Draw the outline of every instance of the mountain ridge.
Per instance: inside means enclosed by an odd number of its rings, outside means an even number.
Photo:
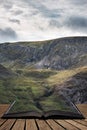
[[[1,103],[5,103],[4,98],[6,101],[6,103],[10,103],[13,99],[20,100],[27,100],[25,101],[31,100],[33,106],[34,103],[35,105],[35,101],[40,102],[40,98],[42,97],[42,104],[44,103],[48,103],[48,98],[49,96],[49,101],[51,104],[51,99],[54,100],[56,95],[59,93],[64,92],[62,93],[65,97],[66,96],[75,103],[82,103],[87,102],[87,97],[86,99],[87,91],[87,81],[84,76],[78,80],[78,75],[82,75],[84,71],[87,72],[87,69],[85,69],[84,66],[87,68],[87,37],[65,37],[67,38],[63,38],[45,41],[33,42],[24,42],[8,43],[0,44],[0,62],[1,66],[5,67],[7,72],[10,69],[13,74],[11,77],[5,80],[1,78],[0,79],[0,88],[1,86],[0,94],[1,96],[0,101]],[[7,95],[11,95],[11,97],[7,99]],[[5,88],[7,89],[7,93],[4,92]],[[69,86],[73,86],[70,89]],[[84,84],[82,84],[83,82],[84,80]],[[82,90],[83,92],[80,91]]]
[[[67,38],[62,38],[53,40],[40,42],[41,43],[35,42],[37,43],[33,42],[29,43],[27,42],[19,43],[21,42],[14,43],[10,43],[0,44],[0,59],[2,64],[5,60],[12,62],[14,59],[14,61],[23,62],[23,64],[29,66],[33,64],[34,64],[33,67],[38,68],[45,68],[61,70],[63,69],[67,69],[71,67],[77,65],[75,64],[79,64],[79,60],[81,59],[81,62],[84,58],[84,56],[87,56],[87,37],[65,37]],[[83,55],[83,59],[82,57]],[[87,64],[86,62],[85,64]]]

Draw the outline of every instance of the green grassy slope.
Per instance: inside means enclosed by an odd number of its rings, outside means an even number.
[[[15,99],[17,102],[21,102],[22,103],[18,106],[18,110],[19,109],[23,108],[23,104],[27,104],[27,109],[31,109],[38,110],[39,108],[44,109],[48,109],[49,107],[47,106],[54,106],[55,108],[59,107],[60,103],[61,105],[60,110],[64,103],[60,102],[60,98],[58,97],[58,93],[55,92],[56,91],[58,92],[60,88],[61,89],[68,86],[72,86],[74,89],[76,86],[76,82],[74,83],[71,79],[77,74],[79,74],[85,71],[87,71],[87,60],[86,62],[87,56],[87,39],[86,37],[82,37],[78,38],[79,37],[75,38],[68,38],[51,40],[40,42],[25,42],[11,43],[7,43],[0,45],[0,65],[1,63],[0,72],[0,103],[12,103]],[[56,103],[57,99],[58,99],[59,104],[58,105]],[[66,86],[67,81],[69,81],[67,85]],[[3,72],[2,70],[3,67]],[[85,82],[86,84],[86,79]]]

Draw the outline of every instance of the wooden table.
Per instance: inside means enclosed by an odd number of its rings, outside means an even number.
[[[87,130],[87,119],[82,119],[84,120],[64,120],[66,119],[62,120],[64,119],[59,120],[55,120],[49,119],[51,120],[46,120],[30,119],[2,119],[0,118],[0,126],[0,130]],[[86,118],[87,118],[87,104],[79,104],[77,105],[80,110]],[[3,106],[1,103],[0,108],[0,117],[3,115],[3,114],[7,109],[9,105],[4,104]]]

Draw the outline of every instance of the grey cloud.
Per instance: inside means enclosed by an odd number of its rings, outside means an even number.
[[[8,27],[9,28],[1,29],[0,30],[0,39],[2,42],[4,38],[4,40],[8,40],[11,39],[9,40],[13,39],[17,39],[17,34],[16,33],[12,28]]]
[[[57,9],[53,9],[53,10],[47,8],[47,7],[37,0],[37,2],[33,0],[29,1],[30,0],[26,0],[24,1],[22,0],[22,1],[27,3],[29,7],[30,6],[31,6],[39,11],[44,17],[53,18],[60,17],[62,15],[60,13],[61,11]]]
[[[81,5],[81,6],[85,4],[87,4],[87,0],[70,0],[71,3],[77,5],[75,4],[80,5]]]
[[[42,14],[46,17],[55,18],[57,18],[61,16],[58,12],[53,12],[52,10],[48,11],[50,10],[47,11]]]
[[[16,10],[18,11],[13,11],[14,16],[15,15],[19,15],[23,13],[23,11],[21,10]]]
[[[9,19],[10,22],[20,24],[20,20],[16,19]]]
[[[49,25],[49,26],[58,28],[62,27],[62,23],[61,23],[57,20],[50,20]]]
[[[12,4],[6,3],[3,5],[6,10],[8,10],[12,8],[14,6]]]
[[[13,3],[10,1],[4,0],[0,0],[0,7],[1,5],[4,9],[8,10],[12,8],[13,7]]]
[[[67,23],[65,23],[67,27],[71,28],[72,30],[81,31],[87,32],[87,18],[83,17],[77,17],[79,16],[75,17],[77,16],[73,16],[69,17],[69,19],[65,22]]]

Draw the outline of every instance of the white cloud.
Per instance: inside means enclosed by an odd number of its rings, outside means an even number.
[[[83,0],[83,2],[80,0],[47,0],[49,1],[45,0],[19,0],[21,1],[14,0],[16,1],[10,0],[0,0],[0,29],[4,30],[6,28],[10,28],[13,30],[15,30],[15,32],[17,35],[17,39],[13,39],[16,40],[27,40],[31,41],[38,40],[42,40],[55,38],[68,36],[81,35],[87,35],[87,32],[85,28],[86,24],[83,27],[83,23],[87,23],[85,22],[87,15],[87,1],[85,0]],[[77,29],[73,29],[73,27],[77,27]],[[2,39],[0,36],[0,41],[2,41]],[[78,24],[79,22],[79,26],[78,28]],[[9,41],[13,38],[9,39]],[[80,22],[78,21],[79,19],[80,21]],[[5,38],[4,41],[6,41]]]

